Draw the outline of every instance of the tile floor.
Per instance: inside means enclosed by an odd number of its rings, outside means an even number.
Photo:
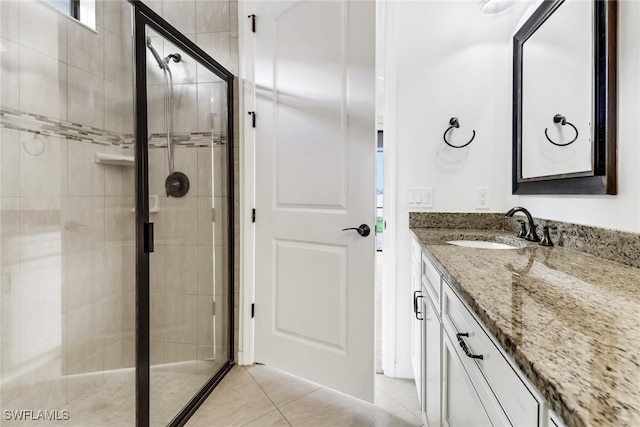
[[[410,380],[394,379],[376,374],[376,385],[375,404],[371,404],[323,387],[264,365],[235,366],[189,421],[186,427],[286,427],[337,427],[341,426],[406,427],[422,425],[414,382]]]

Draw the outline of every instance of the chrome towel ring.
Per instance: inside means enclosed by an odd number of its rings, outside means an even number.
[[[452,144],[447,140],[446,136],[449,131],[454,128],[459,128],[460,126],[459,121],[456,117],[452,117],[449,122],[450,125],[446,130],[443,135],[444,142],[451,147],[456,148],[463,148],[467,146],[472,142],[475,137],[476,132],[474,131],[476,130],[471,131],[473,132],[471,139],[468,142],[463,145],[457,146]]]
[[[571,144],[577,140],[579,133],[576,127],[571,123],[566,120],[566,117],[560,114],[556,114],[553,119],[553,123],[559,123],[563,126],[566,125],[570,125],[574,130],[576,134],[574,139],[569,142],[565,143],[557,143],[550,139],[548,135],[548,128],[545,128],[545,135],[548,141],[554,145],[562,147],[567,146]]]

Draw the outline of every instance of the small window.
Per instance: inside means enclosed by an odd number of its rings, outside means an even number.
[[[62,13],[71,17],[88,27],[95,30],[96,28],[96,0],[42,0]]]

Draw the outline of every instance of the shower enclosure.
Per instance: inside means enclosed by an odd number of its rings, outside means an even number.
[[[147,426],[182,425],[233,364],[233,204],[233,75],[208,54],[140,1],[99,1],[96,32],[88,29],[37,0],[0,1],[0,298],[0,426],[60,425],[69,426]],[[195,4],[195,0],[166,3],[165,8]]]

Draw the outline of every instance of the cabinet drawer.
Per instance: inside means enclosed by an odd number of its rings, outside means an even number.
[[[468,336],[461,337],[471,354],[482,355],[483,359],[472,359],[465,355],[460,343],[454,342],[458,347],[459,353],[480,370],[513,426],[534,426],[538,424],[539,403],[530,391],[490,337],[447,283],[443,283],[443,324],[447,332],[452,336],[452,340],[456,342],[456,333],[468,333]]]
[[[441,277],[439,272],[427,257],[425,254],[422,254],[421,270],[422,278],[422,283],[429,293],[433,301],[438,314],[440,316],[441,308]]]

